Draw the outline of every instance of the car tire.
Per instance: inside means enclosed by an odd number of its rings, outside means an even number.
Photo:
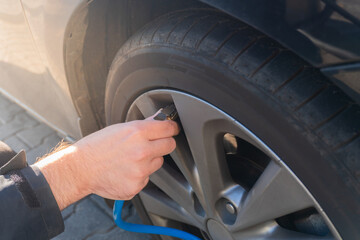
[[[249,26],[217,11],[196,9],[170,13],[148,24],[125,43],[117,54],[112,64],[107,80],[105,106],[107,124],[125,122],[132,103],[141,95],[152,90],[165,89],[180,91],[206,101],[235,119],[245,126],[272,149],[291,170],[316,200],[324,211],[341,237],[345,239],[352,239],[356,236],[360,236],[360,229],[357,225],[360,221],[360,188],[359,184],[360,174],[360,107],[338,88],[322,75],[318,69],[312,67],[293,53]],[[137,208],[147,223],[152,223],[138,196],[134,201]]]

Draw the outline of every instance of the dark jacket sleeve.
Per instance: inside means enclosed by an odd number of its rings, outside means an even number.
[[[45,178],[37,167],[33,166],[27,166],[25,152],[21,151],[4,165],[0,169],[0,238],[5,240],[10,239],[49,239],[59,234],[64,231],[64,225],[60,210]]]

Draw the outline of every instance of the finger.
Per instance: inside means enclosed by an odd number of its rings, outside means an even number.
[[[155,158],[150,162],[149,171],[150,169],[149,174],[150,175],[152,174],[161,168],[164,162],[164,158],[162,157],[157,157],[159,158]]]
[[[149,181],[149,177],[148,177],[144,179],[143,184],[142,190],[144,188],[145,188]]]
[[[144,126],[144,129],[146,137],[150,140],[154,140],[164,138],[168,138],[176,135],[179,133],[180,129],[178,125],[175,121],[168,120],[164,121],[150,120],[148,120],[143,122]]]
[[[176,147],[176,142],[174,138],[170,137],[169,138],[165,138],[151,141],[149,142],[152,153],[152,155],[154,158],[163,156],[171,153]]]

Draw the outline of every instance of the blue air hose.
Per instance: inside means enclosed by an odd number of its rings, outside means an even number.
[[[134,224],[123,221],[121,217],[124,201],[120,200],[116,200],[114,205],[113,212],[113,217],[115,222],[117,226],[127,231],[134,232],[142,233],[153,234],[165,235],[175,237],[186,240],[199,240],[201,239],[189,233],[176,229],[165,227],[156,226],[148,225]]]

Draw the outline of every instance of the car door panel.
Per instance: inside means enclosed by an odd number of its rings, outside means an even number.
[[[16,1],[0,0],[0,86],[2,92],[19,102],[32,113],[42,120],[46,122],[61,133],[76,138],[80,138],[80,132],[78,128],[78,117],[75,109],[72,103],[66,80],[62,55],[64,33],[67,21],[65,15],[60,11],[54,11],[57,9],[70,10],[65,8],[66,4],[73,6],[74,3],[69,4],[70,1],[54,3],[53,9],[49,9],[43,1]],[[64,18],[58,18],[56,22],[50,20],[57,17],[59,14]]]

